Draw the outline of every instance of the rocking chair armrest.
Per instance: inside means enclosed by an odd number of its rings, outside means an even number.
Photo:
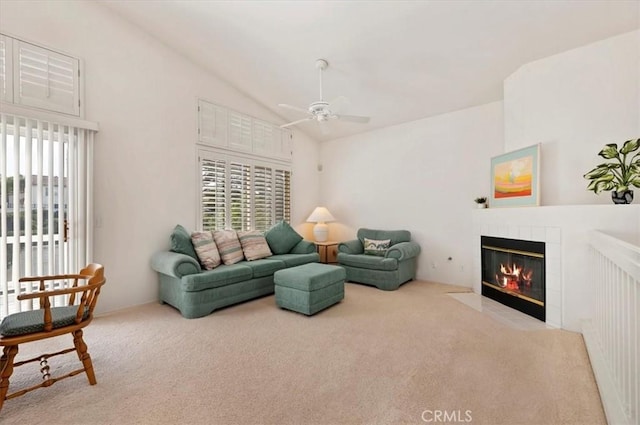
[[[19,279],[19,284],[26,282],[38,282],[40,283],[38,291],[42,292],[46,290],[45,286],[45,282],[49,281],[62,280],[73,280],[71,287],[77,287],[79,279],[90,279],[88,283],[91,283],[91,280],[95,278],[95,276],[90,276],[79,274],[67,274],[63,275],[38,276],[28,277],[24,277]]]
[[[66,274],[64,275],[38,276],[28,277],[23,277],[19,279],[19,282],[27,282],[42,281],[57,280],[80,279],[86,279],[94,277],[90,276],[78,274]]]
[[[60,289],[52,290],[39,291],[23,294],[17,296],[17,300],[23,300],[55,296],[72,294],[80,292],[84,292],[88,291],[93,290],[102,285],[105,282],[99,282],[97,283],[84,285],[76,287],[72,287]]]

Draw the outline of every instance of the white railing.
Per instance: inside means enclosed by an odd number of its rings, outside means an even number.
[[[626,242],[598,231],[592,231],[589,236],[590,253],[589,264],[589,283],[594,299],[591,317],[584,321],[583,334],[596,379],[609,425],[630,425],[640,423],[640,349],[640,247]]]
[[[23,276],[31,276],[61,274],[70,273],[64,260],[68,257],[68,242],[61,241],[60,234],[33,235],[29,237],[22,235],[17,238],[13,236],[6,237],[6,251],[11,254],[4,274],[0,276],[0,319],[9,314],[39,308],[38,302],[34,305],[32,300],[17,301],[17,296],[22,293],[29,293],[38,288],[39,282],[21,285],[17,280]],[[63,282],[49,281],[47,289],[60,289]],[[64,305],[65,301],[64,297],[53,297],[53,306]],[[16,258],[13,249],[16,244],[18,248]],[[0,270],[1,275],[4,270]]]

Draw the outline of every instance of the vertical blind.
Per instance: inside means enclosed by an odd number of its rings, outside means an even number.
[[[200,208],[200,223],[204,230],[232,229],[237,230],[266,230],[278,220],[290,220],[290,208],[291,172],[288,166],[260,159],[236,156],[208,151],[199,151],[201,203]]]
[[[15,299],[19,293],[33,291],[28,285],[19,287],[18,280],[23,276],[73,273],[92,259],[92,175],[91,168],[95,130],[52,120],[48,121],[3,113],[0,117],[0,316],[27,309],[32,309],[32,305],[25,301],[19,302]],[[57,286],[66,282],[56,282]]]

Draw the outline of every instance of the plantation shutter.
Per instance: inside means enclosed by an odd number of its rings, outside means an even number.
[[[290,198],[291,180],[291,171],[278,169],[275,172],[274,202],[275,206],[275,214],[274,221],[277,222],[283,220],[290,223],[290,212],[291,202]]]
[[[276,156],[285,160],[289,162],[292,158],[292,132],[288,129],[282,129],[277,127],[273,129],[273,151],[275,152]]]
[[[15,39],[13,43],[14,79],[14,103],[25,106],[34,107],[76,116],[80,116],[79,91],[79,60],[75,58],[62,54]]]
[[[244,155],[248,154],[267,161],[288,162],[292,161],[292,132],[287,129],[282,129],[277,125],[227,108],[202,99],[197,99],[198,138],[197,143],[215,148],[223,148],[228,151]]]
[[[63,274],[74,272],[92,260],[92,174],[93,138],[98,125],[77,120],[72,124],[69,119],[56,122],[3,113],[0,117],[0,317],[15,312],[35,308],[30,301],[17,301],[16,297],[22,292],[31,292],[33,288],[28,285],[19,286],[18,279],[23,276]],[[54,299],[54,305],[62,305],[64,298]],[[3,105],[3,109],[10,110],[10,106]]]
[[[271,168],[263,166],[254,166],[254,229],[259,230],[266,230],[272,225],[273,221],[273,180],[272,182],[273,174]]]
[[[209,102],[198,100],[198,130],[199,142],[210,145],[225,146],[227,142],[227,111],[223,108],[217,106]]]
[[[227,208],[226,195],[226,161],[222,160],[213,160],[201,158],[201,163],[202,181],[201,185],[202,195],[202,228],[205,230],[217,230],[226,228],[226,212]]]
[[[290,221],[291,187],[291,171],[287,166],[248,155],[244,156],[230,154],[222,150],[208,150],[202,149],[197,152],[200,166],[199,185],[201,192],[199,211],[199,221],[202,229],[212,231],[226,229],[232,229],[240,231],[253,230],[265,230],[280,220]]]
[[[251,169],[250,165],[231,161],[229,169],[229,176],[230,188],[228,198],[230,206],[229,211],[231,228],[237,230],[245,231],[251,229]]]
[[[262,121],[254,119],[253,122],[253,149],[255,153],[266,154],[272,154],[274,150],[274,127],[272,124]]]
[[[13,100],[12,67],[12,41],[9,37],[0,34],[0,100],[7,102],[12,102]]]
[[[252,117],[232,111],[228,111],[228,118],[229,126],[228,143],[229,147],[243,151],[252,151]]]

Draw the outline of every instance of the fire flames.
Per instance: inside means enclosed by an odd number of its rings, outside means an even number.
[[[531,287],[531,284],[533,276],[533,270],[527,270],[515,264],[509,265],[500,264],[500,272],[495,274],[496,282],[500,287],[516,291],[520,290],[523,286],[527,288]]]

